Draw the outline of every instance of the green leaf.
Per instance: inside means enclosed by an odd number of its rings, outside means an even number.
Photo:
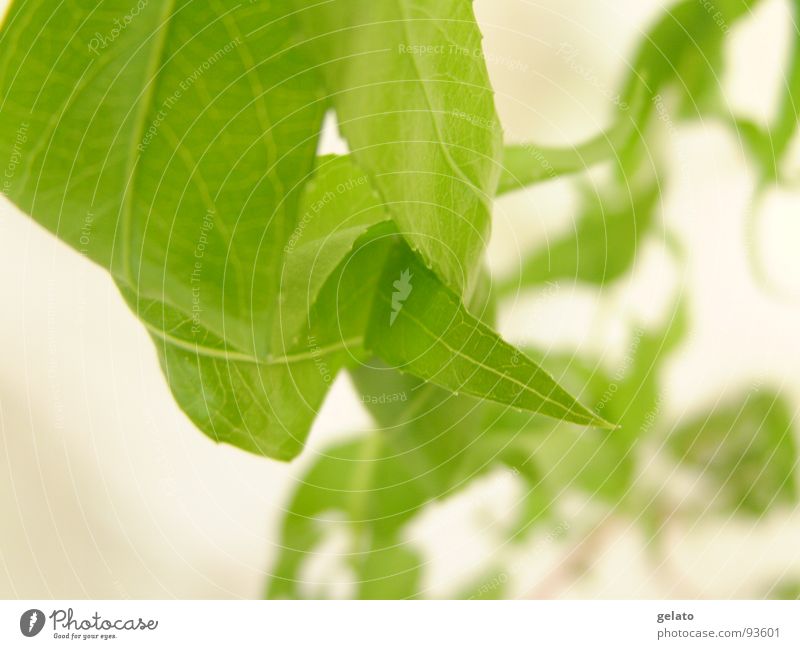
[[[457,296],[443,286],[437,276],[425,267],[407,245],[395,237],[391,252],[383,267],[365,337],[365,347],[379,357],[420,378],[455,392],[461,391],[479,397],[585,424],[608,425],[584,408],[558,386],[550,377],[468,312]],[[373,215],[361,226],[348,228],[325,236],[326,228],[335,228],[341,215],[332,208],[330,222],[324,226],[322,208],[317,232],[306,246],[314,253],[303,258],[303,264],[310,267],[308,260],[325,248],[328,241],[334,239],[330,254],[354,276],[374,277],[376,265],[374,259],[363,258],[372,270],[359,268],[359,263],[350,258],[342,261],[351,248],[353,235],[380,217],[380,211],[369,199],[367,213]],[[372,226],[368,236],[384,244],[391,240],[394,226],[387,222]],[[485,282],[478,282],[474,305],[481,314],[488,309],[489,285]],[[338,170],[351,173],[353,168],[346,159],[334,160]],[[424,354],[409,357],[409,341],[417,346],[423,345]],[[302,277],[308,275],[300,268],[291,276]],[[315,195],[328,192],[321,183]],[[294,313],[306,311],[293,306]]]
[[[534,184],[566,175],[580,173],[601,162],[614,159],[616,151],[616,143],[623,144],[629,135],[629,129],[621,129],[617,126],[612,132],[601,134],[573,148],[542,147],[532,144],[505,145],[503,157],[503,171],[498,184],[497,194],[500,195],[524,188]]]
[[[269,583],[268,598],[301,597],[299,572],[305,559],[322,539],[326,524],[340,519],[337,513],[345,514],[351,528],[351,548],[346,557],[351,567],[365,579],[374,579],[377,567],[371,559],[380,553],[402,552],[404,563],[411,551],[407,548],[398,549],[400,528],[427,500],[426,481],[420,479],[420,468],[389,449],[389,436],[372,432],[366,438],[337,445],[327,450],[304,477],[288,507],[282,530],[281,549]],[[416,569],[406,566],[393,574],[404,584],[404,593],[393,592],[395,596],[412,596],[417,589],[407,578],[415,576]]]
[[[790,26],[792,32],[792,42],[786,74],[782,82],[777,117],[770,130],[770,135],[773,151],[773,161],[780,161],[786,152],[792,139],[797,132],[798,122],[800,118],[800,28],[798,24],[800,20],[800,0],[792,0],[791,5],[793,22]]]
[[[572,147],[546,147],[530,143],[506,145],[503,150],[502,172],[496,194],[501,195],[541,182],[562,176],[583,172],[601,162],[618,162],[618,157],[625,144],[637,133],[637,124],[634,117],[639,113],[647,100],[642,87],[636,89],[626,110],[619,112],[612,127],[607,131],[599,134],[582,143]]]
[[[675,89],[681,101],[680,113],[691,118],[710,110],[716,112],[720,107],[720,80],[722,76],[723,48],[726,35],[736,21],[744,17],[759,0],[716,0],[713,4],[687,0],[683,0],[663,13],[641,40],[632,58],[631,71],[624,83],[621,93],[623,101],[630,103],[645,89],[647,101],[641,103],[634,117],[638,127],[622,155],[624,168],[634,169],[637,161],[646,154],[646,141],[641,138],[654,114],[663,112],[663,93],[669,88]]]
[[[162,303],[140,298],[131,290],[120,286],[132,309],[147,327],[156,345],[163,371],[177,402],[199,429],[216,441],[229,443],[246,450],[280,460],[291,460],[302,450],[307,435],[325,396],[338,371],[354,359],[364,358],[363,340],[381,267],[391,242],[366,235],[353,245],[352,264],[341,264],[328,279],[321,291],[302,334],[292,347],[262,359],[231,349],[226,342],[200,327],[196,322]]]
[[[481,38],[469,0],[446,0],[434,3],[417,0],[333,0],[302,12],[306,33],[319,50],[326,82],[344,136],[355,160],[370,176],[408,243],[457,295],[472,287],[489,234],[491,203],[497,182],[502,137],[493,102],[493,95],[483,60],[472,53],[480,50]]]
[[[240,353],[266,357],[285,242],[294,230],[299,192],[312,167],[324,105],[322,88],[305,46],[297,46],[291,12],[281,3],[246,3],[234,6],[219,2],[150,2],[141,7],[124,0],[82,6],[30,0],[13,2],[4,23],[0,51],[0,157],[8,158],[20,125],[27,124],[27,140],[14,176],[4,191],[21,208],[63,240],[109,270],[143,299],[163,302],[185,314],[196,314],[204,329],[223,339]],[[114,18],[123,18],[124,29],[115,27]]]
[[[630,342],[619,366],[609,373],[596,365],[570,356],[561,361],[562,369],[556,373],[560,382],[574,389],[582,389],[581,396],[605,416],[619,424],[618,429],[609,434],[563,426],[553,433],[542,437],[537,449],[536,461],[547,477],[548,487],[554,491],[577,487],[588,494],[616,505],[630,494],[636,469],[635,445],[643,439],[655,434],[662,419],[660,380],[663,363],[685,337],[687,328],[685,307],[679,305],[668,317],[662,328],[651,332],[638,328],[633,331]]]
[[[603,286],[617,279],[633,266],[642,238],[650,229],[660,192],[656,183],[641,188],[629,187],[601,197],[594,192],[585,191],[582,212],[574,229],[544,249],[537,250],[525,260],[518,276],[510,278],[500,283],[497,289],[501,295],[514,294],[520,289],[555,280],[579,281]]]
[[[760,516],[776,505],[788,505],[797,503],[797,483],[795,475],[797,460],[797,446],[794,438],[793,411],[781,395],[770,391],[760,391],[746,394],[728,404],[714,409],[685,424],[669,435],[668,444],[671,451],[686,466],[694,469],[713,485],[712,501],[725,509]]]
[[[792,0],[791,7],[794,22],[789,25],[792,40],[785,72],[780,84],[777,110],[777,114],[773,123],[764,128],[742,117],[731,117],[729,111],[722,114],[722,118],[731,123],[757,164],[760,175],[760,184],[762,188],[768,183],[780,180],[781,163],[797,130],[800,111],[800,31],[797,24],[800,19],[800,0]]]
[[[282,527],[280,549],[268,584],[267,595],[272,598],[302,597],[301,568],[323,538],[326,526],[337,524],[344,518],[351,536],[350,547],[343,557],[355,574],[358,597],[412,598],[419,595],[424,565],[423,558],[403,537],[404,528],[431,503],[453,496],[479,476],[498,466],[509,467],[525,479],[529,491],[521,521],[512,528],[513,533],[536,522],[549,503],[539,485],[539,474],[517,468],[518,455],[508,451],[508,440],[501,436],[484,432],[482,422],[487,404],[463,395],[457,397],[429,384],[409,392],[400,416],[381,430],[370,432],[360,438],[334,445],[326,450],[303,477],[288,506]],[[377,395],[377,383],[391,386],[398,373],[383,367],[363,366],[353,371],[358,391]],[[394,401],[384,404],[372,403],[380,421],[388,421],[377,409],[385,407],[394,414],[398,412]],[[534,501],[540,513],[535,520],[532,514]]]
[[[389,218],[385,207],[368,181],[365,173],[347,156],[328,156],[319,159],[314,175],[306,185],[300,204],[300,216],[296,227],[285,248],[286,258],[282,271],[279,310],[275,330],[276,346],[286,340],[289,345],[294,344],[303,327],[307,325],[308,317],[326,280],[347,256],[351,253],[356,242],[372,226]]]
[[[555,382],[551,376],[522,353],[501,339],[499,335],[469,314],[456,295],[449,290],[405,246],[397,246],[392,252],[381,279],[365,343],[366,347],[392,366],[456,393],[460,392],[572,422],[603,427],[614,427],[581,405]]]

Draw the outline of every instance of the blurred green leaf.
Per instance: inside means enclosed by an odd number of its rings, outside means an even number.
[[[766,127],[761,127],[744,118],[729,119],[759,167],[761,185],[780,180],[780,165],[797,130],[800,111],[800,0],[791,0],[792,21],[789,26],[791,33],[791,44],[788,58],[778,92],[777,114],[775,120]]]
[[[797,503],[797,489],[795,471],[798,459],[794,435],[792,410],[782,396],[770,391],[759,391],[742,395],[739,399],[700,416],[671,433],[668,440],[670,450],[685,466],[693,468],[714,485],[716,492],[712,497],[715,504],[729,510],[759,516],[775,506]]]
[[[344,558],[356,576],[358,596],[405,598],[419,595],[422,559],[403,537],[403,528],[429,504],[453,496],[493,467],[505,466],[526,480],[528,495],[513,534],[541,519],[549,504],[545,491],[539,488],[539,477],[531,470],[518,471],[517,457],[503,436],[483,432],[481,425],[487,403],[464,396],[454,396],[430,384],[409,395],[405,405],[406,411],[396,423],[327,449],[304,476],[289,505],[283,523],[280,550],[268,588],[268,597],[302,597],[301,568],[323,538],[326,525],[340,521],[343,514],[351,533],[351,546]],[[387,369],[365,367],[355,373],[357,388],[375,394],[375,379]],[[536,519],[525,518],[534,508],[534,501],[540,513]],[[377,414],[378,421],[386,421],[387,417]]]
[[[571,357],[563,359],[556,375],[566,385],[579,390],[578,394],[606,417],[620,425],[612,432],[584,431],[565,425],[542,438],[536,457],[550,489],[555,492],[576,487],[615,506],[627,496],[636,473],[636,444],[656,432],[661,418],[660,376],[663,363],[686,335],[686,307],[679,307],[669,314],[663,327],[653,332],[635,328],[622,360],[614,371],[606,372],[596,365]]]
[[[616,160],[618,149],[630,138],[633,131],[633,121],[621,116],[616,124],[608,133],[602,133],[587,141],[572,148],[545,147],[529,144],[505,145],[503,152],[503,169],[496,194],[500,195],[524,188],[534,184],[562,176],[583,172],[599,163]]]
[[[603,286],[617,279],[633,266],[642,238],[650,229],[660,193],[657,184],[651,184],[642,188],[628,186],[624,191],[616,190],[614,195],[600,196],[595,193],[584,191],[584,204],[574,229],[547,247],[534,252],[524,260],[520,273],[498,284],[497,291],[502,296],[512,295],[525,288],[557,280],[579,281]]]
[[[632,96],[630,104],[624,104],[624,110],[620,109],[611,128],[578,145],[561,147],[552,147],[540,146],[532,143],[520,144],[508,144],[503,148],[502,171],[497,190],[497,196],[527,187],[531,185],[558,177],[583,172],[602,162],[619,163],[618,154],[624,146],[636,133],[638,126],[635,118],[649,99],[643,88],[638,88]]]
[[[637,133],[632,136],[622,156],[624,169],[632,171],[644,157],[648,141],[643,137],[654,114],[663,120],[671,119],[664,109],[665,95],[668,91],[675,91],[679,99],[678,116],[692,118],[710,111],[716,112],[721,108],[720,86],[723,75],[723,49],[726,37],[735,23],[749,13],[758,0],[715,0],[712,4],[693,0],[682,0],[665,11],[641,39],[634,54],[630,73],[624,83],[621,94],[623,100],[630,103],[645,87],[647,100],[643,103],[634,118],[638,126]]]

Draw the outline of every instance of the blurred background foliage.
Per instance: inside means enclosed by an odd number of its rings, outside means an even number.
[[[340,556],[348,566],[352,587],[347,596],[362,598],[409,598],[423,596],[425,560],[403,536],[404,528],[425,507],[453,495],[498,466],[523,482],[523,495],[504,533],[510,545],[540,531],[558,528],[564,514],[558,503],[566,492],[577,492],[607,511],[603,516],[626,519],[650,533],[654,563],[665,561],[657,538],[676,517],[689,519],[709,509],[728,516],[763,517],[772,509],[797,505],[795,408],[777,389],[757,384],[725,403],[717,403],[689,421],[676,422],[662,411],[662,366],[685,339],[692,317],[680,294],[655,327],[632,326],[627,350],[619,363],[610,367],[578,353],[556,355],[532,348],[529,353],[584,402],[620,428],[610,432],[557,423],[464,396],[454,396],[388,369],[363,367],[351,375],[374,420],[375,429],[326,449],[303,477],[286,512],[278,557],[267,590],[267,597],[321,596],[326,590],[305,578],[301,567],[320,545],[326,526],[344,524],[349,540]],[[561,282],[592,285],[609,291],[632,270],[647,235],[661,236],[677,266],[687,263],[683,251],[659,218],[663,189],[670,184],[667,155],[658,134],[685,121],[719,118],[740,137],[758,174],[757,194],[786,181],[781,165],[797,129],[800,94],[800,32],[794,32],[775,119],[763,126],[730,110],[723,88],[726,36],[756,9],[757,0],[682,0],[662,12],[640,38],[618,93],[613,127],[586,141],[565,148],[517,145],[507,150],[500,194],[575,175],[580,197],[573,228],[526,254],[517,273],[486,281],[488,289],[473,311],[493,323],[499,302]],[[691,493],[675,503],[643,478],[652,460],[642,447],[655,447],[660,460],[696,477]],[[505,597],[509,566],[501,565],[458,597]],[[796,589],[789,580],[761,594],[794,598]],[[612,168],[600,182],[585,173],[600,164]],[[800,1],[791,6],[796,25]],[[384,402],[393,395],[403,395],[403,401]],[[580,559],[592,563],[591,550]]]

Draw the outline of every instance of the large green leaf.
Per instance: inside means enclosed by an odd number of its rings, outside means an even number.
[[[382,265],[391,244],[390,240],[365,236],[352,244],[351,263],[336,267],[320,291],[317,301],[303,324],[302,333],[293,345],[262,358],[233,350],[221,339],[197,326],[192,320],[163,303],[139,298],[129,289],[121,287],[131,307],[147,327],[156,345],[163,370],[177,402],[199,429],[216,441],[230,443],[249,451],[282,460],[290,460],[300,452],[321,404],[337,373],[343,366],[365,357],[363,342]]]
[[[235,4],[186,0],[137,4],[119,0],[95,4],[53,3],[42,0],[16,0],[5,19],[0,46],[0,158],[9,158],[20,124],[26,125],[27,140],[14,176],[5,188],[9,197],[44,226],[106,268],[144,299],[160,301],[191,317],[238,352],[263,357],[267,355],[284,245],[295,227],[297,195],[312,167],[323,107],[322,89],[304,48],[296,44],[290,4],[267,2]],[[115,27],[114,18],[120,18],[124,28]]]
[[[501,131],[494,108],[493,96],[483,59],[472,53],[480,50],[481,38],[469,0],[446,0],[434,3],[417,0],[335,0],[314,6],[302,14],[307,35],[320,50],[327,87],[338,116],[340,127],[355,160],[369,173],[404,236],[450,288],[460,295],[476,276],[480,258],[489,237],[491,203],[499,173]]]

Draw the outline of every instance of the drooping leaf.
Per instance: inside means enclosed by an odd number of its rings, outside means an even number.
[[[564,391],[542,370],[505,342],[487,326],[471,315],[456,295],[444,286],[437,276],[426,268],[405,243],[395,235],[391,253],[382,267],[381,276],[365,336],[365,347],[377,356],[420,378],[455,392],[461,391],[479,397],[585,424],[608,425],[595,417]],[[385,244],[397,232],[391,222],[382,222],[369,228],[368,224],[337,231],[338,219],[334,218],[326,224],[320,218],[317,237],[308,244],[312,251],[320,251],[331,237],[324,234],[329,227],[333,235],[342,235],[330,248],[332,256],[348,268],[348,273],[367,276],[377,268],[373,259],[365,260],[371,265],[370,270],[361,269],[352,259],[342,260],[352,245],[352,237],[363,228],[368,228],[372,237]],[[477,282],[474,301],[479,314],[487,310],[478,303],[489,299],[490,291],[487,282]],[[433,340],[435,344],[422,357],[409,356],[408,339],[417,345]],[[373,215],[367,221],[380,219],[380,211],[369,199],[368,212]],[[345,170],[353,170],[348,161],[341,159],[336,161]],[[302,276],[307,273],[300,269],[292,274]],[[331,215],[338,217],[338,211],[332,210]]]
[[[0,54],[0,155],[4,156],[20,123],[27,123],[28,140],[7,195],[40,223],[103,266],[144,299],[165,302],[184,314],[196,314],[204,328],[242,352],[263,358],[267,351],[285,241],[294,228],[299,190],[311,170],[323,109],[323,93],[306,47],[297,44],[291,6],[261,2],[230,6],[220,2],[201,3],[190,0],[145,4],[132,15],[130,3],[121,0],[82,6],[28,0],[12,4],[3,27]],[[115,28],[113,17],[126,17],[124,30]]]
[[[307,35],[319,49],[326,82],[344,136],[355,160],[370,175],[404,237],[458,296],[476,277],[482,252],[488,241],[491,206],[500,167],[501,130],[494,110],[493,95],[483,59],[470,54],[480,48],[481,38],[469,0],[449,0],[433,3],[416,0],[336,0],[316,5],[302,14]]]
[[[147,327],[155,343],[164,373],[177,402],[199,429],[216,441],[230,443],[249,451],[281,460],[290,460],[302,450],[307,435],[325,396],[339,370],[354,359],[364,358],[363,338],[371,312],[378,277],[390,243],[365,237],[353,245],[353,264],[339,266],[327,280],[295,344],[262,359],[236,350],[166,304],[139,298],[129,288],[121,288],[132,309]]]

